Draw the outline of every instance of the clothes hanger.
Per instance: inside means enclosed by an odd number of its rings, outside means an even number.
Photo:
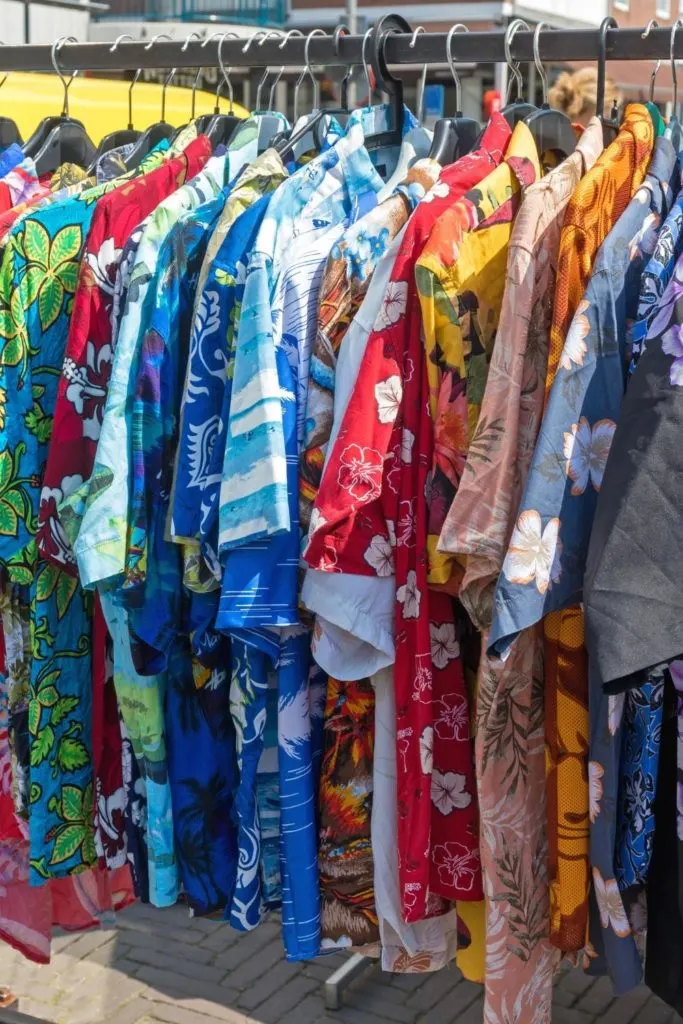
[[[654,101],[654,93],[656,77],[661,65],[661,60],[657,59],[654,64],[650,79],[649,101],[645,104],[652,118],[656,138],[664,135],[667,126],[657,106]],[[641,37],[642,39],[646,39],[653,27],[659,27],[657,20],[651,19]]]
[[[618,110],[615,97],[609,118],[604,116],[606,62],[606,39],[608,29],[613,28],[618,30],[619,26],[614,17],[606,17],[601,23],[599,31],[599,50],[597,82],[596,111],[603,127],[603,141],[605,148],[615,139],[619,131]]]
[[[519,61],[514,61],[511,52],[511,45],[515,35],[522,29],[530,31],[529,25],[522,19],[516,17],[509,25],[506,31],[504,45],[506,62],[512,75],[508,83],[506,98],[506,104],[501,113],[512,129],[519,122],[536,113],[538,108],[533,104],[523,100],[523,91],[524,85]],[[513,77],[516,83],[517,99],[510,104],[510,97],[512,90],[512,83]]]
[[[174,133],[174,128],[165,120],[166,102],[166,90],[176,72],[177,68],[173,67],[164,81],[162,88],[161,115],[161,120],[147,128],[139,137],[132,152],[125,160],[127,169],[132,170],[138,167],[140,163],[151,151],[157,145],[165,139],[170,139]],[[151,49],[155,43],[160,39],[172,40],[168,34],[160,33],[154,36],[145,47],[146,51]]]
[[[218,78],[214,111],[212,116],[204,127],[203,132],[210,140],[214,150],[219,145],[227,145],[237,127],[243,120],[234,115],[234,95],[233,88],[229,73],[231,69],[226,68],[223,60],[222,49],[225,39],[229,37],[239,39],[238,33],[230,32],[222,33],[218,47],[218,59],[222,76]],[[220,112],[220,93],[224,83],[227,84],[229,97],[230,111],[227,115]]]
[[[575,150],[577,139],[570,120],[564,113],[550,108],[548,101],[548,82],[546,73],[540,57],[540,34],[544,27],[552,28],[546,22],[539,22],[534,32],[533,43],[534,62],[541,80],[543,98],[541,108],[527,118],[525,122],[534,138],[539,156],[549,152],[559,153],[565,159]]]
[[[276,149],[279,153],[281,149],[292,135],[292,129],[285,129],[278,132],[271,142],[271,146]],[[298,93],[300,85],[306,73],[304,69],[295,83],[294,92],[293,117],[293,126],[296,126],[298,119]],[[287,32],[279,46],[279,49],[283,49],[289,39],[295,36],[299,38],[304,38],[304,33],[297,29],[292,29]]]
[[[101,141],[97,149],[93,163],[89,170],[93,171],[97,162],[102,155],[114,149],[134,143],[140,138],[141,132],[133,128],[133,120],[132,93],[141,73],[142,68],[138,68],[132,80],[128,92],[128,124],[126,129],[117,130],[106,135]],[[126,39],[134,41],[133,37],[129,34],[121,34],[114,42],[109,51],[111,53],[115,52],[122,40]]]
[[[0,152],[13,144],[22,144],[22,138],[16,122],[12,119],[4,116],[0,116]],[[0,88],[4,85],[8,77],[6,73],[0,82]],[[2,41],[0,41],[0,45],[7,45]]]
[[[261,111],[257,108],[247,120],[239,123],[228,143],[229,148],[239,147],[247,143],[252,136],[253,128],[256,124],[258,131],[258,152],[261,153],[271,145],[273,140],[280,131],[289,127],[287,119],[284,115],[274,111]],[[271,32],[266,30],[259,30],[247,40],[242,50],[242,54],[247,54],[255,40],[261,37],[263,42],[270,36]],[[278,33],[274,34],[279,37]]]
[[[435,123],[433,143],[429,156],[444,166],[455,162],[458,158],[471,152],[475,147],[481,133],[481,125],[475,119],[464,117],[462,110],[462,88],[460,79],[455,66],[455,61],[452,51],[452,38],[458,30],[469,31],[465,25],[458,23],[451,28],[448,34],[446,47],[447,51],[447,59],[456,89],[456,113],[454,118],[441,118]]]
[[[298,94],[305,77],[309,76],[313,84],[313,106],[310,118],[298,131],[291,132],[288,138],[276,147],[283,162],[287,162],[306,152],[313,151],[319,152],[322,148],[323,140],[317,128],[322,127],[323,119],[332,112],[320,109],[320,89],[318,81],[313,72],[309,55],[310,41],[316,36],[327,36],[322,29],[314,29],[307,35],[304,50],[304,56],[305,66],[295,84],[294,99],[294,121],[296,125],[298,109]]]
[[[190,121],[176,128],[170,138],[170,145],[173,145],[182,132],[187,128],[188,124],[195,121],[196,89],[196,85],[202,72],[201,66],[196,75],[192,90],[191,103],[191,112]],[[181,49],[181,53],[185,52],[190,42],[194,39],[198,41],[203,45],[202,36],[198,33],[193,31],[188,34]]]
[[[49,115],[41,120],[33,133],[29,138],[24,145],[24,151],[27,156],[34,157],[48,137],[51,130],[61,122],[63,115]],[[64,36],[59,39],[53,44],[52,53],[52,62],[55,69],[62,79],[64,85],[64,80],[56,65],[56,59],[55,55],[57,51],[65,41],[77,42],[76,38],[72,36],[68,37]],[[77,71],[69,82],[69,86],[78,73]],[[64,87],[68,90],[68,85]]]
[[[385,50],[387,36],[394,33],[411,33],[412,29],[408,21],[400,15],[390,14],[380,18],[373,27],[369,38],[370,46],[370,63],[379,89],[388,94],[392,111],[393,129],[365,136],[365,146],[368,152],[390,146],[400,146],[403,136],[404,110],[404,88],[402,80],[396,77],[390,72],[386,61]]]
[[[83,123],[69,116],[69,89],[77,74],[73,73],[67,82],[57,62],[57,56],[65,41],[78,42],[74,37],[63,37],[53,44],[51,55],[53,65],[62,82],[64,89],[64,96],[62,113],[51,129],[33,157],[37,173],[41,176],[53,173],[63,164],[72,163],[84,169],[89,167],[93,160],[96,150],[95,145],[88,135]]]

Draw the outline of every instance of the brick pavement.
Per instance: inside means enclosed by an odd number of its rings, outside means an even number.
[[[343,1008],[334,1012],[324,1010],[323,982],[345,959],[340,953],[309,964],[287,964],[283,958],[277,921],[267,922],[250,935],[239,935],[225,925],[199,919],[189,920],[182,906],[162,911],[136,904],[117,917],[117,927],[61,936],[54,940],[53,962],[47,967],[32,966],[7,947],[0,946],[0,983],[9,984],[20,998],[20,1010],[55,1024],[274,1024],[482,1024],[481,988],[464,980],[454,967],[434,975],[390,976],[373,966],[346,991]],[[644,988],[616,1001],[606,979],[590,979],[578,970],[562,974],[555,989],[554,1024],[683,1024],[682,1020]]]

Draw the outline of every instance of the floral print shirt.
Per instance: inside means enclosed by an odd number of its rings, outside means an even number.
[[[447,600],[432,602],[422,575],[422,563],[414,557],[426,533],[425,506],[416,496],[425,495],[426,459],[431,453],[426,371],[421,351],[419,309],[414,301],[414,267],[438,215],[499,162],[511,133],[502,118],[493,118],[479,150],[447,169],[409,221],[360,369],[313,511],[306,560],[313,569],[372,577],[386,586],[390,601],[395,592],[397,725],[398,729],[398,843],[402,910],[406,921],[419,920],[430,913],[429,895],[481,897],[466,701],[454,624]],[[367,636],[357,600],[353,626],[349,620],[339,625]],[[440,701],[443,723],[435,744],[432,700]],[[457,770],[438,751],[441,740],[458,761]],[[440,678],[449,679],[448,689],[439,689]],[[369,606],[364,617],[377,615]]]
[[[460,479],[470,438],[477,423],[503,295],[507,249],[514,217],[521,201],[522,189],[541,177],[536,148],[525,124],[516,127],[500,167],[441,216],[417,263],[416,276],[422,313],[430,395],[430,411],[434,426],[434,456],[430,479],[428,542],[430,561],[429,582],[448,585],[451,574],[450,557],[436,551],[439,534]]]
[[[0,180],[0,213],[6,212],[21,203],[29,200],[40,190],[40,186],[34,162],[31,158],[27,157],[5,174]]]

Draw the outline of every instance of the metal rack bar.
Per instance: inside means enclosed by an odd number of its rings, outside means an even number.
[[[204,45],[198,41],[160,41],[148,50],[146,41],[121,43],[112,54],[110,43],[65,44],[60,50],[60,66],[65,69],[98,71],[174,67],[195,68],[218,64],[218,38]],[[271,37],[259,44],[253,43],[244,54],[245,40],[226,39],[222,51],[224,63],[236,67],[264,67],[269,65],[304,66],[305,38],[291,37],[281,49],[277,38]],[[645,39],[641,29],[608,29],[605,51],[609,60],[653,60],[670,58],[671,28],[654,28]],[[599,36],[598,29],[543,31],[540,38],[540,57],[545,62],[598,59]],[[389,64],[432,64],[445,62],[447,33],[421,33],[411,46],[412,35],[406,33],[389,35],[386,40],[386,57]],[[456,63],[504,63],[504,31],[457,33],[452,41],[452,52]],[[0,46],[0,71],[52,71],[51,46],[30,44]],[[313,64],[359,64],[362,60],[363,36],[341,36],[338,55],[330,35],[310,39],[310,59]],[[521,31],[515,35],[511,46],[514,60],[533,61],[533,33]],[[675,58],[683,58],[683,31],[675,39]]]

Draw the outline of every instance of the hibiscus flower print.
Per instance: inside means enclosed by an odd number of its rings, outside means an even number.
[[[104,240],[97,253],[87,253],[86,259],[95,284],[104,292],[109,295],[113,295],[117,269],[120,259],[122,250],[116,247],[113,237]]]
[[[85,351],[85,365],[78,365],[70,358],[65,359],[62,374],[67,383],[66,398],[73,406],[79,416],[83,418],[83,434],[93,441],[98,441],[102,422],[113,353],[110,345],[104,345],[97,351],[92,341],[88,341]]]
[[[439,179],[426,194],[422,202],[429,203],[438,198],[444,198],[448,197],[450,190],[449,185],[445,182]]]
[[[341,487],[349,492],[354,500],[364,503],[379,497],[381,490],[382,466],[382,458],[379,451],[356,444],[351,444],[342,451],[339,461],[338,482]]]
[[[534,510],[526,510],[520,516],[511,537],[510,544],[503,566],[503,574],[512,583],[525,585],[534,581],[539,593],[546,594],[551,581],[558,582],[560,577],[560,562],[562,551],[562,544],[559,538],[560,519],[552,517],[543,530],[540,514]]]
[[[589,785],[589,806],[590,820],[593,824],[599,815],[600,811],[600,804],[603,794],[603,787],[602,780],[604,773],[604,768],[597,761],[590,761],[588,765]]]
[[[407,301],[408,283],[401,281],[397,282],[389,282],[381,307],[374,323],[374,331],[381,331],[395,324],[405,313]]]
[[[471,803],[472,797],[466,788],[466,780],[464,775],[454,772],[445,772],[433,771],[431,785],[431,800],[435,807],[444,815],[450,814],[453,810],[467,808]]]
[[[413,446],[415,441],[415,436],[413,432],[407,428],[404,427],[402,432],[401,447],[401,461],[405,464],[409,465],[412,461]]]
[[[616,695],[610,695],[608,701],[608,727],[611,735],[615,736],[621,724],[625,700],[625,694],[621,693]]]
[[[423,656],[418,662],[414,679],[412,697],[413,701],[427,704],[431,704],[432,700],[432,688],[433,678],[431,668],[423,660],[428,656]],[[418,655],[418,659],[422,657]]]
[[[671,385],[676,386],[683,386],[683,338],[681,325],[676,324],[662,335],[661,340],[662,349],[666,354],[674,357],[669,373],[669,377]]]
[[[469,737],[469,711],[466,699],[461,694],[446,694],[434,704],[434,729],[439,738],[446,740],[466,741]]]
[[[560,360],[560,366],[569,372],[573,365],[582,367],[588,348],[584,339],[588,336],[590,329],[590,323],[585,313],[589,306],[588,300],[581,300],[577,309],[566,337]]]
[[[309,527],[309,536],[312,536],[316,531],[320,529],[326,524],[326,520],[318,508],[314,507],[311,513]]]
[[[425,726],[420,737],[419,746],[421,767],[423,774],[428,775],[432,773],[433,765],[433,728],[430,726]]]
[[[396,536],[396,531],[395,524],[394,520],[388,519],[387,518],[386,522],[389,539],[390,544],[392,548],[395,548],[397,543]]]
[[[364,559],[375,571],[378,577],[387,577],[393,575],[394,571],[393,552],[390,540],[380,535],[376,535],[372,540],[364,554]]]
[[[396,543],[400,546],[413,547],[415,542],[415,525],[414,499],[405,499],[399,503],[399,515],[397,532],[396,537]]]
[[[419,615],[421,597],[421,593],[417,585],[417,578],[415,570],[408,570],[406,584],[399,587],[396,592],[396,599],[403,607],[403,619],[417,619]]]
[[[448,842],[434,847],[432,854],[442,885],[450,886],[464,892],[472,891],[479,874],[480,868],[477,850],[470,850],[458,842]]]
[[[394,375],[374,385],[374,391],[377,404],[378,421],[383,424],[390,424],[394,422],[398,414],[402,397],[402,388],[401,381],[398,375]]]
[[[630,933],[630,928],[616,880],[612,879],[605,880],[597,867],[593,867],[593,877],[596,899],[603,929],[611,926],[617,936],[621,938],[627,937]]]
[[[440,624],[430,623],[431,655],[434,666],[438,669],[444,669],[450,661],[454,660],[460,656],[460,650],[455,631],[455,625],[451,623],[444,623]]]
[[[564,432],[563,454],[567,461],[566,470],[567,475],[573,482],[571,494],[575,496],[583,494],[590,480],[594,490],[599,491],[602,483],[607,459],[616,427],[614,421],[607,419],[598,420],[592,428],[586,418],[582,416],[577,424],[573,424],[570,432]]]

